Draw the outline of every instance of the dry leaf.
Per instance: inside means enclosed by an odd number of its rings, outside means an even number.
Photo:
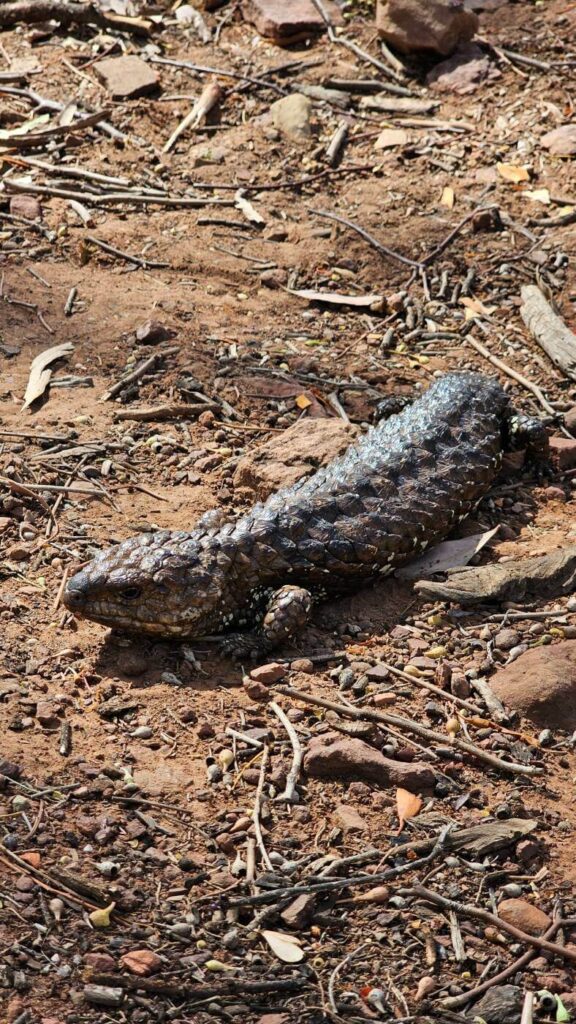
[[[374,147],[377,150],[383,150],[389,148],[406,145],[408,141],[408,133],[403,129],[388,128],[383,130],[376,140]]]
[[[492,530],[466,537],[440,543],[409,565],[398,570],[396,576],[400,578],[409,579],[422,578],[420,573],[439,573],[467,565],[475,554],[479,552],[495,535],[499,529],[499,525]]]
[[[522,195],[530,200],[539,202],[547,205],[551,203],[550,193],[547,187],[535,190],[527,190],[522,192]]]
[[[312,404],[311,400],[304,394],[300,394],[295,398],[295,403],[299,409],[304,410],[310,407]]]
[[[74,351],[74,346],[70,343],[64,343],[45,350],[37,355],[31,363],[29,378],[24,398],[23,409],[27,408],[35,401],[42,396],[48,385],[52,375],[50,364]]]
[[[455,195],[454,190],[448,186],[443,189],[440,201],[440,204],[452,210],[455,200]]]
[[[293,935],[264,929],[261,933],[275,955],[284,962],[289,963],[299,963],[304,957],[304,953],[300,947],[301,943],[300,939]]]
[[[333,305],[347,305],[359,308],[369,308],[376,303],[383,303],[383,296],[378,294],[356,295],[341,294],[336,292],[324,292],[311,289],[291,290],[290,294],[305,299],[310,302],[321,302]]]
[[[423,802],[420,797],[402,788],[398,788],[396,792],[397,810],[399,821],[399,831],[402,831],[404,825],[407,820],[417,815],[422,808]]]
[[[224,95],[224,93],[218,82],[214,81],[206,85],[199,98],[189,113],[178,125],[163,147],[162,152],[167,153],[171,150],[183,132],[191,128],[194,129],[203,124],[208,114],[220,101]]]
[[[522,166],[504,163],[497,163],[497,169],[499,174],[505,181],[516,184],[521,182],[530,180],[530,174],[527,168]]]
[[[93,927],[99,929],[109,927],[111,923],[111,914],[117,904],[113,902],[105,908],[95,910],[88,915],[90,921]]]
[[[487,316],[494,312],[498,308],[495,306],[488,307],[477,298],[465,297],[460,299],[461,304],[465,306],[465,320],[475,319],[481,316]]]

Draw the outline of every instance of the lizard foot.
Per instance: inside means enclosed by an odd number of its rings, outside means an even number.
[[[256,631],[245,633],[233,633],[226,636],[221,643],[221,649],[223,653],[236,658],[250,658],[256,660],[280,645],[303,628],[308,619],[312,605],[312,596],[306,589],[289,584],[278,589],[271,597],[261,624]]]

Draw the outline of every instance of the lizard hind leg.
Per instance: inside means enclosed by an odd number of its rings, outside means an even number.
[[[271,596],[261,623],[253,632],[228,634],[220,644],[223,652],[236,658],[249,657],[255,659],[266,654],[283,643],[302,629],[308,620],[312,604],[312,597],[309,591],[298,586],[286,585],[275,591]]]

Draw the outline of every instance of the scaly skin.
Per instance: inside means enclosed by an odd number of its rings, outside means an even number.
[[[305,622],[312,600],[343,592],[384,575],[449,534],[457,522],[464,518],[489,488],[499,470],[503,452],[523,442],[542,455],[548,443],[541,423],[516,414],[499,382],[477,373],[450,374],[435,382],[413,405],[373,428],[344,454],[311,477],[274,495],[239,520],[215,527],[201,522],[193,532],[161,531],[132,538],[102,553],[70,580],[64,595],[65,605],[77,614],[122,630],[163,636],[199,638],[250,624],[271,601],[258,633],[231,637],[227,646],[232,651],[263,653],[299,630]]]

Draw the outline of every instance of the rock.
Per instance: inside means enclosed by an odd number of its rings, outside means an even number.
[[[498,631],[494,638],[494,644],[496,648],[504,650],[510,650],[519,643],[521,642],[521,635],[515,630],[510,628],[506,628]]]
[[[308,923],[314,911],[316,904],[316,898],[314,894],[303,894],[299,896],[282,911],[280,915],[281,919],[287,926],[299,929]]]
[[[151,67],[137,56],[131,55],[104,59],[94,66],[94,74],[107,90],[113,99],[120,100],[133,99],[156,92],[158,88],[158,77]]]
[[[467,10],[459,0],[377,0],[376,24],[379,35],[388,43],[404,54],[416,51],[432,51],[444,56],[452,54],[460,44],[468,42],[477,30],[479,22],[477,15]]]
[[[551,647],[540,647],[529,650],[512,663],[498,670],[489,682],[494,693],[507,707],[520,713],[542,727],[576,730],[576,641],[568,640]]]
[[[264,703],[271,699],[273,695],[267,686],[250,678],[246,676],[243,680],[243,687],[248,697],[255,702],[260,703],[260,702]]]
[[[348,782],[358,780],[375,783],[383,787],[398,786],[414,792],[429,791],[434,784],[434,774],[428,766],[420,762],[404,763],[389,760],[373,747],[359,739],[346,737],[330,732],[311,738],[304,760],[304,770],[312,777],[332,780],[337,779]]]
[[[544,843],[538,839],[529,838],[523,840],[517,844],[516,851],[516,856],[518,860],[523,867],[530,868],[537,862],[541,861],[545,857],[546,849]]]
[[[263,500],[278,489],[290,486],[303,477],[311,476],[316,470],[344,452],[358,434],[357,428],[347,425],[342,421],[331,418],[300,421],[245,456],[239,461],[234,477],[234,486],[250,488],[258,499]]]
[[[326,30],[325,22],[312,0],[292,0],[288,3],[284,0],[245,0],[242,4],[242,12],[244,19],[254,25],[259,34],[279,45],[289,45]],[[343,21],[339,7],[331,0],[324,0],[325,7],[334,24],[341,25]]]
[[[455,93],[461,95],[465,95],[475,91],[480,84],[489,77],[494,77],[498,75],[497,70],[491,64],[487,54],[474,44],[465,44],[458,47],[452,56],[438,64],[427,76],[426,83],[433,91]]]
[[[561,126],[547,133],[541,137],[540,142],[543,147],[549,150],[552,155],[565,156],[570,156],[576,154],[576,123]]]
[[[124,998],[124,990],[120,987],[116,987],[93,984],[86,984],[83,990],[84,999],[89,1003],[111,1008],[115,1008],[122,1005]]]
[[[384,682],[389,678],[390,674],[389,669],[383,664],[377,664],[366,668],[365,673],[369,681],[376,682]]]
[[[549,441],[551,452],[556,459],[559,470],[568,470],[576,467],[576,440],[562,437],[551,437]]]
[[[279,131],[290,138],[297,141],[307,140],[311,135],[310,119],[313,105],[311,100],[299,93],[293,93],[276,101],[271,105],[270,110],[274,127]]]
[[[279,681],[284,678],[288,670],[286,665],[272,662],[252,669],[250,673],[250,678],[255,681],[266,685],[270,685]]]
[[[517,898],[502,900],[498,905],[498,915],[506,922],[531,935],[540,935],[551,925],[551,918],[541,910],[525,900]]]
[[[50,701],[39,701],[36,708],[36,719],[43,728],[50,731],[54,731],[60,727],[61,721],[58,715],[60,709]]]
[[[314,664],[311,659],[305,658],[300,658],[293,661],[290,666],[291,670],[297,672],[301,672],[305,674],[311,674],[314,670]]]
[[[160,321],[150,319],[137,327],[135,333],[136,339],[142,344],[146,344],[153,345],[172,337],[174,332]]]
[[[183,792],[190,786],[193,780],[191,774],[181,767],[172,762],[160,763],[156,768],[142,768],[134,771],[134,779],[139,788],[151,796],[155,796],[176,791]]]
[[[11,196],[9,205],[10,214],[32,220],[41,219],[42,213],[40,202],[36,196],[24,194]]]
[[[164,960],[157,954],[147,949],[138,949],[129,952],[120,957],[120,964],[131,973],[138,976],[143,977],[151,975],[161,969]]]
[[[84,955],[83,960],[84,964],[96,973],[108,973],[116,969],[116,962],[112,956],[108,954],[99,952],[92,952]]]
[[[392,691],[385,691],[374,695],[373,701],[375,708],[391,706],[395,704],[397,700],[397,694]]]
[[[562,488],[554,486],[551,486],[544,488],[543,492],[548,500],[555,501],[566,502],[567,498],[565,491]]]
[[[258,1019],[257,1024],[290,1024],[289,1015],[285,1013],[270,1013],[262,1016]]]
[[[523,994],[521,988],[513,985],[494,986],[477,1002],[473,1006],[467,1015],[468,1020],[480,1019],[487,1024],[517,1024],[522,1010]]]
[[[362,832],[366,830],[367,824],[355,808],[344,804],[340,804],[336,807],[335,812],[341,825],[345,831],[356,832]]]

